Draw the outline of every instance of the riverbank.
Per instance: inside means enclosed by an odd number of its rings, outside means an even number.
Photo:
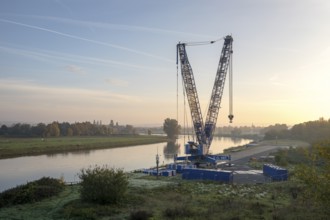
[[[122,135],[120,136],[94,137],[68,137],[46,138],[8,138],[0,137],[0,159],[12,158],[16,157],[58,153],[75,151],[90,150],[103,149],[123,147],[157,143],[166,142],[168,138],[164,136],[146,135]]]
[[[278,140],[265,140],[256,142],[252,142],[248,144],[240,146],[233,147],[225,149],[224,152],[226,154],[231,154],[243,151],[246,151],[251,149],[258,148],[261,150],[267,148],[275,149],[285,147],[306,147],[310,146],[310,144],[304,141],[287,139],[282,139]]]
[[[235,170],[247,165],[245,159],[261,154],[266,154],[279,148],[307,147],[308,143],[291,140],[279,140],[275,142],[262,142],[257,146],[252,146],[241,152],[237,152],[233,161],[234,184],[221,184],[209,181],[191,181],[183,180],[180,175],[169,177],[162,177],[149,176],[139,173],[129,173],[129,187],[127,197],[121,205],[100,205],[89,203],[85,203],[80,200],[80,185],[66,186],[64,191],[59,195],[39,202],[23,205],[18,205],[0,209],[0,219],[106,219],[137,219],[141,216],[148,216],[155,219],[216,219],[220,216],[224,219],[290,219],[294,218],[303,219],[326,219],[329,213],[326,208],[313,201],[306,203],[304,187],[296,183],[294,178],[284,182],[254,182],[254,184],[245,184],[248,174],[240,174],[240,180],[236,179],[239,175]],[[245,155],[239,155],[244,151]]]

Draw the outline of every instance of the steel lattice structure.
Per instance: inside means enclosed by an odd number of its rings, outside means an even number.
[[[206,120],[204,125],[199,101],[195,82],[192,69],[190,64],[188,58],[186,50],[186,46],[193,45],[201,45],[206,43],[191,44],[187,43],[181,43],[177,44],[177,63],[180,59],[181,73],[182,77],[188,101],[190,109],[193,124],[197,139],[198,144],[193,144],[199,148],[199,150],[190,152],[193,155],[207,155],[209,149],[212,142],[213,136],[219,112],[221,101],[227,73],[228,69],[231,64],[233,50],[232,48],[233,40],[232,36],[229,35],[224,38],[224,44],[221,53],[217,71],[208,109]],[[230,121],[234,118],[231,111],[228,116]],[[213,43],[216,41],[206,42],[209,43]],[[230,103],[231,109],[232,112],[232,103]],[[230,81],[230,86],[232,84]]]

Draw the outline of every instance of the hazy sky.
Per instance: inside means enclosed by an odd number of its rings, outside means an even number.
[[[161,125],[166,117],[176,118],[177,107],[176,44],[180,41],[184,42],[213,40],[221,38],[229,34],[233,35],[234,113],[234,125],[267,125],[277,123],[284,123],[291,125],[311,120],[316,120],[320,117],[330,118],[330,1],[326,0],[235,0],[231,1],[217,0],[210,1],[192,0],[97,0],[0,0],[0,122],[10,121],[34,123],[39,122],[64,121],[68,122],[102,120],[103,124],[109,123],[111,119],[121,124],[144,125]],[[223,41],[215,44],[197,47],[187,47],[188,56],[193,69],[204,118],[211,93]],[[217,125],[228,126],[228,88],[226,84]],[[179,77],[179,123],[182,124],[183,99],[182,94],[181,77]]]

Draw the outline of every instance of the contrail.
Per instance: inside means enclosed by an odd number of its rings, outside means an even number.
[[[200,38],[204,39],[212,39],[217,37],[215,36],[207,35],[192,33],[166,29],[149,27],[139,26],[126,25],[118,24],[107,23],[97,22],[84,21],[65,18],[54,17],[50,16],[49,16],[27,15],[14,15],[16,16],[25,17],[29,17],[33,18],[50,20],[63,23],[77,25],[91,27],[110,29],[114,29],[132,31],[139,31],[155,33],[178,35],[191,36]]]
[[[45,61],[53,63],[55,63],[55,60],[64,61],[76,62],[97,65],[109,65],[122,66],[127,68],[142,69],[156,71],[163,71],[163,69],[154,68],[146,66],[137,65],[113,60],[88,57],[72,55],[69,54],[55,53],[51,51],[30,51],[19,49],[10,48],[6,47],[0,46],[0,50],[15,54],[38,60]]]
[[[140,26],[125,25],[117,24],[94,22],[84,21],[62,18],[47,16],[29,16],[32,17],[42,19],[46,19],[55,21],[60,22],[72,24],[85,26],[89,27],[91,25],[95,27],[102,28],[113,29],[117,29],[131,31],[140,31],[156,33],[162,33],[166,34],[192,36],[202,38],[207,38],[207,39],[211,38],[215,38],[215,36],[206,35],[191,33],[179,31],[164,29],[159,28],[155,28]]]
[[[0,19],[0,21],[7,23],[13,24],[34,29],[43,31],[70,38],[88,42],[96,44],[114,48],[130,52],[142,55],[151,57],[164,61],[174,63],[174,60],[169,59],[155,55],[136,50],[121,46],[107,43],[99,41],[89,39],[69,34],[64,33],[49,29],[36,26],[13,21],[4,19]]]

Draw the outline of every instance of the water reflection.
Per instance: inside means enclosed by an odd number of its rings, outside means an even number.
[[[177,155],[181,153],[180,150],[180,144],[179,144],[174,141],[170,141],[164,146],[163,151],[163,152],[165,159],[170,159],[174,158],[174,155]]]
[[[69,151],[58,153],[49,153],[45,155],[50,158],[55,158],[59,156],[62,157],[66,157],[72,155],[88,155],[94,150],[82,149],[80,150]]]
[[[232,137],[213,137],[213,142],[214,140],[218,141],[222,141],[222,140],[224,141],[233,143],[235,146],[240,144],[242,142],[242,138]]]
[[[184,148],[181,149],[188,140],[188,137],[183,135],[175,142],[161,143],[117,148],[93,150],[85,150],[55,154],[33,156],[5,159],[0,160],[0,192],[11,187],[41,178],[47,176],[57,178],[64,177],[67,182],[77,181],[77,174],[82,168],[86,168],[91,165],[106,165],[117,168],[122,168],[126,171],[130,171],[138,169],[156,167],[155,155],[159,153],[161,160],[161,164],[172,163],[174,154],[181,156],[185,156]],[[234,146],[247,144],[251,141],[247,139],[236,139],[215,137],[212,143],[210,150],[213,154],[222,153],[224,149]],[[158,149],[163,149],[163,152],[158,152]]]

